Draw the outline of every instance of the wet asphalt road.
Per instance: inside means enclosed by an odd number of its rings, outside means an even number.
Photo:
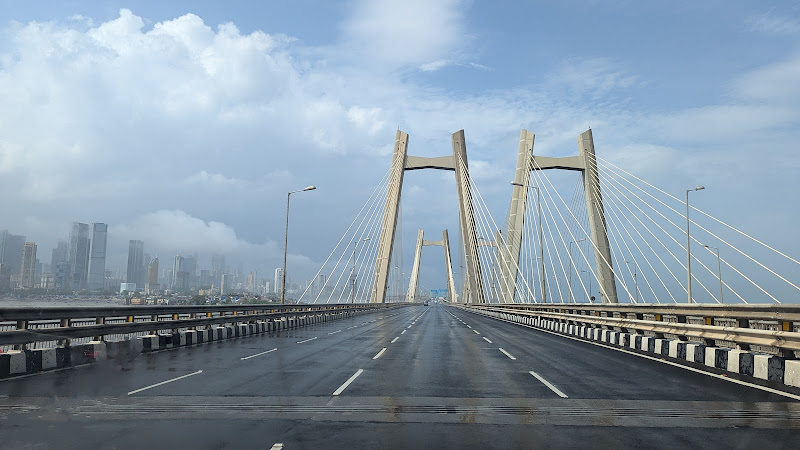
[[[517,448],[570,447],[603,448],[659,447],[753,448],[768,445],[772,448],[796,448],[800,438],[800,401],[612,350],[487,318],[442,305],[407,307],[275,333],[104,361],[84,367],[0,382],[0,448],[269,448],[282,443],[284,448]]]

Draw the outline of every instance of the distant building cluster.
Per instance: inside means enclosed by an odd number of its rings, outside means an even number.
[[[178,254],[164,261],[145,252],[145,241],[132,239],[128,242],[127,265],[125,271],[107,269],[106,264],[108,238],[108,225],[104,223],[91,223],[73,222],[66,241],[60,239],[52,251],[49,264],[41,262],[36,242],[28,241],[26,236],[15,235],[4,229],[0,229],[0,292],[7,292],[16,290],[39,289],[50,291],[127,293],[132,296],[160,296],[166,294],[218,295],[223,296],[246,294],[276,299],[280,297],[283,278],[281,267],[261,278],[255,269],[245,272],[241,263],[234,269],[227,267],[224,255],[210,255],[210,267],[200,268],[197,254]],[[287,296],[296,298],[306,287],[294,284],[287,276],[286,285]],[[315,292],[323,289],[321,284],[313,287]]]

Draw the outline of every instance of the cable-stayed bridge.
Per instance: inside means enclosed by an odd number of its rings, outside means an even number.
[[[800,434],[800,307],[796,306],[799,261],[784,251],[690,205],[701,186],[691,186],[674,196],[595,152],[591,129],[578,137],[577,155],[556,158],[534,154],[534,135],[524,129],[520,134],[514,179],[496,181],[508,187],[510,200],[505,219],[496,217],[469,170],[464,130],[453,134],[451,154],[430,159],[408,155],[409,135],[398,130],[390,169],[374,188],[296,304],[31,309],[0,307],[0,441],[3,447],[136,447],[265,448],[574,447],[761,447],[794,448]],[[405,171],[427,169],[453,171],[459,211],[457,230],[416,230],[413,262],[403,261],[401,196]],[[441,260],[441,285],[447,286],[448,298],[425,305],[421,257]]]

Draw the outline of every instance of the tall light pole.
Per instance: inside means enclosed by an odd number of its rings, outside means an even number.
[[[585,270],[581,270],[581,274],[582,273],[586,272],[589,280],[588,286],[589,284],[588,296],[589,294],[589,299],[590,303],[593,303],[592,300],[591,292],[592,288],[592,277],[590,272]]]
[[[356,249],[359,243],[368,241],[371,239],[368,237],[354,243],[353,252],[353,262],[351,272],[351,281],[352,285],[351,290],[350,303],[353,304],[354,302],[354,297],[356,280],[355,275],[355,264],[356,262],[355,257]]]
[[[637,304],[639,300],[639,293],[637,275],[638,265],[635,261],[631,262],[625,261],[625,263],[629,265],[632,264],[634,265],[634,274],[633,274],[635,285],[635,300]]]
[[[525,186],[524,184],[516,182],[511,182],[512,185],[535,189],[537,194],[537,206],[538,228],[538,237],[540,253],[539,258],[541,262],[541,267],[540,282],[542,302],[546,303],[545,267],[544,265],[543,248],[542,220],[540,188],[536,186]]]
[[[719,248],[713,247],[702,243],[702,246],[710,250],[715,251],[718,261],[718,276],[720,288],[720,303],[724,303],[723,298],[723,284],[721,276],[721,261],[719,252]]]
[[[317,189],[312,185],[302,189],[288,192],[287,196],[286,213],[285,238],[284,246],[283,261],[282,277],[281,288],[281,304],[285,304],[285,296],[286,290],[285,286],[286,282],[287,250],[288,240],[289,212],[290,198],[291,194],[304,191],[309,191]]]
[[[571,269],[569,275],[569,289],[570,299],[571,303],[575,303],[573,293],[571,282],[571,274],[575,268],[574,263],[572,259],[572,252],[571,248],[573,243],[578,243],[586,240],[583,238],[576,241],[570,241],[569,245],[569,249],[570,263]]]
[[[692,189],[686,189],[686,228],[687,246],[686,245],[687,252],[687,293],[688,303],[692,303],[692,288],[691,265],[690,236],[689,201],[689,192],[694,191],[705,190],[704,186],[699,186]]]

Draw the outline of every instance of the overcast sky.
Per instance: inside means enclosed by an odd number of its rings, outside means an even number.
[[[39,243],[39,259],[49,263],[51,247],[67,236],[72,221],[109,223],[108,268],[125,270],[128,239],[142,239],[149,254],[198,253],[203,267],[215,251],[262,273],[281,264],[285,193],[314,183],[319,190],[293,197],[290,267],[298,280],[313,274],[388,167],[396,128],[409,132],[409,154],[435,157],[450,154],[450,134],[464,128],[472,175],[501,221],[508,205],[520,127],[536,132],[535,154],[574,155],[577,135],[591,126],[598,154],[676,194],[701,183],[708,188],[693,204],[797,256],[800,178],[800,6],[793,2],[749,1],[432,1],[104,1],[0,1],[0,227]],[[453,241],[458,222],[452,173],[408,173],[403,202],[404,242],[413,247],[417,227],[435,236],[448,227]]]

